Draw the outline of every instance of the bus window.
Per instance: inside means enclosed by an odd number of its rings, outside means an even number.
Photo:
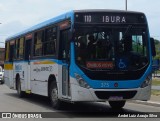
[[[145,56],[147,55],[145,43],[145,41],[143,41],[143,36],[141,35],[133,35],[132,37],[133,49],[132,47],[133,51]]]
[[[59,55],[61,59],[68,59],[69,57],[69,30],[64,30],[60,32],[60,38],[61,36],[60,41],[60,51],[62,52],[58,53],[61,55]]]
[[[34,38],[34,56],[41,56],[42,54],[42,47],[43,37],[43,33],[45,32],[41,31],[38,31],[40,32],[36,32],[34,36],[35,40]]]
[[[29,61],[30,59],[31,53],[31,49],[32,39],[26,39],[25,42],[25,50],[24,48],[25,54],[24,59]]]
[[[24,38],[21,38],[19,42],[19,59],[22,59],[24,55]]]
[[[8,41],[5,45],[5,49],[6,47],[5,52],[6,50],[5,55],[5,61],[8,61],[9,59],[9,43]]]
[[[51,27],[45,30],[45,40],[43,44],[44,55],[55,55],[56,53],[56,47],[57,35],[56,28],[55,27]]]
[[[14,58],[17,59],[23,59],[24,53],[24,38],[19,38],[21,39],[17,39],[15,45]]]
[[[17,59],[19,56],[18,50],[19,46],[19,39],[16,39],[15,42],[16,42],[15,45],[14,58],[15,59]]]
[[[5,56],[5,61],[9,61],[12,62],[13,61],[14,51],[14,41],[13,40],[11,41],[6,43],[5,46],[6,50],[4,51],[6,51]]]
[[[14,51],[14,45],[10,45],[10,46],[9,59],[10,63],[11,62],[13,61]]]

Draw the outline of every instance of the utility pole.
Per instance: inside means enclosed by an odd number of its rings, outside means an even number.
[[[127,0],[125,0],[125,6],[127,12]]]

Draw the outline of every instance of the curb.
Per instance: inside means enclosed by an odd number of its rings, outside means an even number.
[[[134,103],[146,105],[158,107],[160,107],[160,102],[148,101],[144,101],[134,100],[136,101],[131,101],[129,102]]]

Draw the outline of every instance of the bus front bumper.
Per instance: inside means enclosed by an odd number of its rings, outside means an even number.
[[[98,102],[103,101],[111,101],[111,100],[115,101],[118,100],[116,101],[123,100],[141,100],[145,101],[150,99],[151,93],[151,85],[148,86],[143,88],[124,89],[91,89],[93,88],[88,89],[78,86],[80,85],[71,84],[71,89],[72,89],[71,93],[72,97],[71,99],[73,102],[82,101],[94,101]]]

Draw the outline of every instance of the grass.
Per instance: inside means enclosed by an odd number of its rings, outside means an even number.
[[[153,77],[152,81],[152,85],[155,86],[160,86],[160,79],[154,79]]]
[[[151,94],[156,96],[160,96],[160,90],[151,90]]]
[[[157,74],[160,74],[160,70],[159,71],[158,69]]]

